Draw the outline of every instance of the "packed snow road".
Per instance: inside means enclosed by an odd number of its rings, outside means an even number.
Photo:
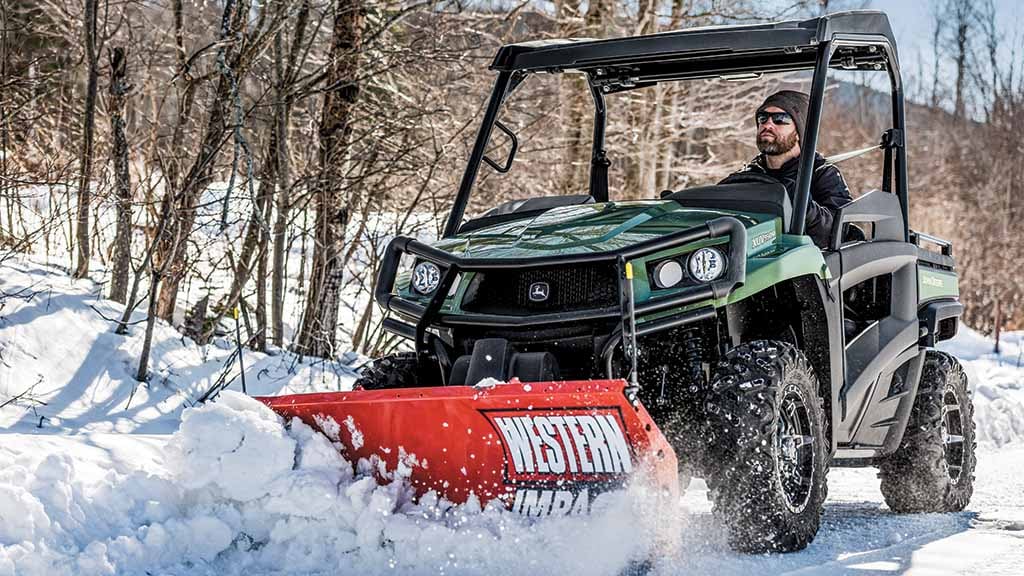
[[[747,574],[904,574],[924,575],[955,574],[1018,575],[1024,573],[1024,448],[998,450],[981,448],[975,492],[967,511],[957,514],[893,514],[883,503],[874,468],[854,469],[833,469],[829,475],[829,496],[821,528],[815,541],[804,551],[787,555],[745,556],[734,554],[724,546],[724,534],[711,518],[702,483],[695,480],[684,500],[688,520],[682,557],[674,560],[666,573],[714,574],[720,576]]]

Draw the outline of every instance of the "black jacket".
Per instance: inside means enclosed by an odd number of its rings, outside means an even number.
[[[814,172],[811,184],[811,200],[808,204],[806,218],[806,232],[818,247],[823,248],[827,247],[835,214],[839,208],[852,200],[849,190],[839,170],[833,165],[826,165],[824,157],[815,153]],[[797,183],[799,157],[791,159],[776,170],[768,168],[763,155],[759,155],[740,171],[729,176],[721,182],[726,184],[732,180],[741,180],[744,175],[752,173],[768,175],[783,184],[788,191],[791,201],[795,203],[795,191]]]

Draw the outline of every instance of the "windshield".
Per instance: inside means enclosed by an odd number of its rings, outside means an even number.
[[[811,71],[730,79],[718,78],[664,83],[605,95],[607,112],[605,146],[610,163],[608,170],[610,200],[657,199],[665,192],[718,182],[756,157],[754,113],[766,96],[780,89],[810,90]],[[588,201],[595,106],[583,74],[533,74],[508,97],[497,119],[516,135],[518,149],[509,173],[501,173],[483,164],[466,213],[471,219],[549,205],[536,199],[563,196],[553,206]],[[888,72],[830,72],[817,151],[827,156],[877,144],[883,131],[891,125]],[[880,187],[880,151],[844,161],[841,165],[853,191]],[[503,166],[512,148],[510,137],[495,128],[486,151],[496,164]]]

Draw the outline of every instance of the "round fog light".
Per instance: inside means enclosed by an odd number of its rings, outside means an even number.
[[[721,277],[724,273],[726,265],[725,261],[725,257],[721,251],[715,248],[707,247],[694,251],[689,258],[688,267],[690,274],[697,280],[701,282],[711,282]]]
[[[653,276],[655,284],[658,288],[670,288],[680,283],[683,278],[683,270],[682,266],[678,261],[670,259],[660,262],[655,266]]]
[[[430,262],[421,262],[415,266],[412,281],[412,286],[418,293],[426,295],[436,290],[440,282],[440,270],[437,265]]]

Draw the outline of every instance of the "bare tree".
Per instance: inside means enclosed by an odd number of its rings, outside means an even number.
[[[332,39],[320,127],[319,175],[314,185],[314,198],[316,205],[315,242],[312,269],[302,325],[296,343],[296,349],[307,354],[324,357],[333,357],[343,268],[341,260],[345,231],[351,208],[350,199],[344,197],[345,164],[352,127],[352,113],[359,96],[359,69],[365,8],[360,0],[336,0]]]
[[[78,262],[73,276],[83,278],[88,274],[90,255],[89,234],[92,173],[95,119],[98,78],[97,23],[98,0],[85,0],[83,27],[84,31],[83,38],[86,49],[87,79],[82,146],[80,160],[80,172],[78,184],[79,199],[78,204],[76,239]]]
[[[291,172],[288,146],[291,111],[295,96],[288,88],[296,82],[298,73],[301,68],[300,53],[305,44],[306,30],[309,22],[310,8],[310,0],[303,0],[297,15],[293,38],[284,69],[275,94],[275,124],[277,131],[277,155],[279,188],[276,204],[276,217],[273,227],[273,252],[271,294],[271,319],[273,343],[277,346],[284,346],[284,282],[287,269],[285,258],[288,244],[287,231],[290,215],[291,201]],[[275,43],[275,72],[281,57],[280,47]]]
[[[592,106],[585,81],[578,76],[561,80],[566,87],[563,93],[566,97],[561,105],[565,107],[566,113],[564,117],[566,137],[564,162],[566,167],[563,171],[564,177],[561,189],[574,192],[578,190],[590,165],[588,123],[592,115]],[[605,34],[608,26],[608,21],[613,12],[613,6],[609,0],[592,0],[588,5],[584,18],[583,34],[599,37]]]
[[[215,164],[226,142],[233,137],[237,148],[241,139],[239,85],[255,58],[268,44],[273,36],[272,31],[280,21],[281,11],[275,6],[261,5],[255,28],[249,29],[250,4],[248,0],[228,0],[223,10],[216,54],[217,67],[208,77],[216,77],[216,86],[213,91],[198,150],[183,178],[175,186],[175,202],[171,225],[157,253],[158,260],[164,261],[173,256],[163,286],[160,290],[157,312],[160,318],[171,321],[176,307],[179,285],[184,278],[188,267],[186,245],[194,226],[200,196],[215,179]],[[183,73],[189,74],[190,59],[184,62]],[[179,119],[179,126],[188,121],[187,117]]]
[[[955,62],[956,70],[954,111],[959,118],[963,118],[966,111],[966,97],[968,70],[969,34],[973,18],[973,9],[971,0],[950,0],[949,14],[954,35]]]
[[[8,114],[8,100],[5,94],[0,97],[0,200],[6,201],[8,208],[10,231],[12,238],[14,229],[13,212],[10,208],[13,200],[10,196],[14,194],[8,191],[8,162],[9,138],[10,132]],[[0,86],[8,86],[9,75],[8,64],[10,57],[8,46],[8,28],[10,24],[7,1],[0,0]],[[3,214],[0,210],[0,247],[12,240],[5,237],[3,222]]]
[[[940,66],[941,59],[940,54],[941,51],[940,44],[944,29],[944,25],[945,19],[940,6],[936,0],[933,0],[933,27],[932,31],[933,61],[932,79],[931,102],[931,107],[936,108],[939,106]]]
[[[111,97],[109,110],[112,136],[112,147],[111,154],[114,167],[114,177],[117,202],[117,221],[114,248],[112,276],[110,288],[110,298],[121,303],[126,303],[131,261],[132,195],[128,145],[125,133],[125,107],[128,94],[132,87],[128,84],[126,76],[127,63],[125,48],[116,46],[110,51],[111,77],[109,90]]]
[[[211,340],[224,313],[244,303],[249,346],[288,345],[285,325],[296,324],[295,351],[328,356],[342,347],[372,354],[388,351],[398,343],[381,328],[382,314],[371,299],[382,250],[392,235],[437,235],[473,142],[474,131],[493,78],[483,70],[501,43],[552,37],[615,37],[714,24],[810,16],[863,3],[856,1],[795,0],[791,2],[656,0],[489,4],[344,0],[221,0],[217,2],[114,3],[97,0],[0,0],[0,250],[31,250],[37,238],[48,255],[71,246],[72,268],[109,256],[113,275],[109,294],[127,304],[118,331],[127,332],[134,309],[152,307],[147,332],[187,304],[198,343]],[[907,103],[915,138],[909,143],[913,225],[955,240],[969,324],[991,331],[996,302],[1008,329],[1024,322],[1024,280],[1006,262],[1018,258],[1012,232],[1021,217],[1021,185],[1007,175],[1021,171],[1021,63],[1009,67],[1003,56],[1010,40],[997,36],[994,1],[933,0],[935,50],[931,82],[919,83],[920,99],[932,107]],[[750,111],[777,80],[767,77],[750,83],[701,80],[608,94],[607,143],[612,198],[651,198],[660,191],[716,181],[752,156]],[[506,175],[483,169],[466,213],[484,210],[506,200],[587,189],[593,104],[582,74],[536,75],[510,97],[500,119],[516,131],[521,143],[514,169]],[[83,12],[91,4],[96,58],[105,45],[132,47],[121,62],[111,50],[111,90],[94,96],[94,122],[110,122],[111,130],[93,130],[92,149],[107,161],[93,161],[85,184],[83,101],[87,101],[90,68],[89,45],[83,41]],[[861,117],[865,112],[847,101],[841,137],[822,136],[822,144],[842,149],[878,138]],[[962,139],[947,137],[954,110],[964,122]],[[876,171],[850,184],[876,186]],[[295,297],[306,309],[301,315],[286,305]],[[208,311],[196,315],[199,298],[209,302]],[[150,370],[147,351],[140,375]]]

